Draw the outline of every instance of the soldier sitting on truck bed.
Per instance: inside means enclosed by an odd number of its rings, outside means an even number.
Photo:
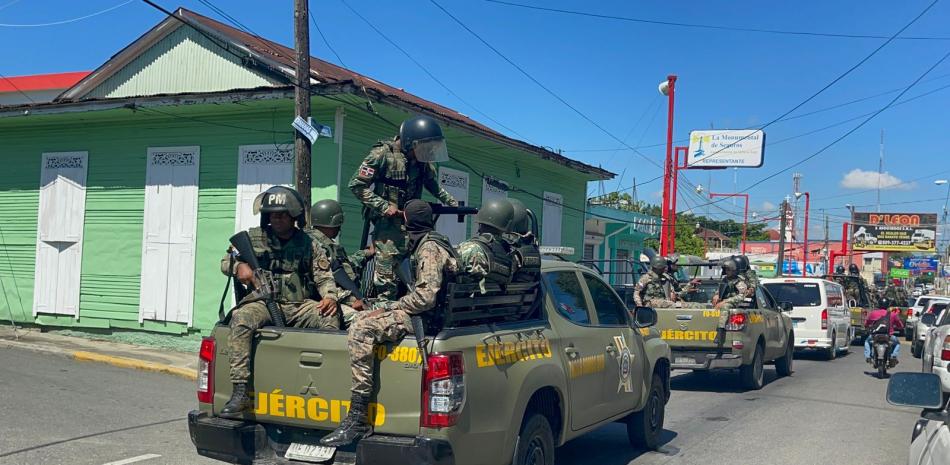
[[[305,230],[314,242],[314,265],[321,273],[314,273],[314,283],[320,299],[330,299],[337,302],[342,318],[342,328],[348,327],[355,317],[357,312],[364,310],[365,303],[343,287],[334,276],[336,268],[342,268],[353,286],[359,281],[365,261],[376,252],[373,247],[347,255],[345,249],[336,240],[344,221],[344,212],[336,200],[326,199],[315,203],[311,210],[311,229]],[[333,307],[327,311],[329,317],[337,314],[337,308]]]
[[[665,279],[663,277],[667,270],[667,261],[664,257],[656,256],[651,261],[651,268],[649,272],[641,276],[635,287],[634,294],[634,301],[636,306],[643,306],[657,308],[670,308],[674,307],[674,303],[667,294]]]
[[[407,202],[404,209],[405,226],[408,234],[407,249],[411,255],[414,283],[408,294],[395,301],[383,301],[380,306],[359,314],[350,329],[347,340],[352,372],[352,396],[348,414],[337,429],[320,440],[322,445],[340,447],[371,435],[373,430],[367,418],[369,398],[373,390],[374,349],[379,343],[396,342],[413,333],[410,317],[431,310],[437,306],[447,282],[454,279],[459,269],[458,259],[455,251],[446,237],[434,231],[432,208],[427,202],[418,199]]]
[[[262,269],[271,272],[279,286],[277,303],[287,325],[303,328],[339,328],[339,322],[329,311],[336,308],[336,301],[326,297],[318,302],[313,299],[315,292],[314,280],[327,275],[313,260],[313,243],[311,238],[299,228],[305,226],[305,211],[303,199],[295,190],[281,186],[274,186],[258,196],[254,203],[255,213],[260,211],[260,227],[253,227],[248,231],[257,261]],[[231,312],[228,345],[230,364],[230,379],[233,384],[232,396],[221,411],[221,417],[239,417],[252,403],[247,393],[247,385],[249,381],[252,340],[256,330],[274,323],[261,295],[252,292],[241,300]],[[223,273],[232,275],[245,284],[251,284],[254,278],[250,266],[239,257],[225,256],[221,264]]]
[[[751,287],[745,279],[739,276],[737,261],[733,258],[727,258],[721,262],[722,274],[722,281],[718,293],[713,298],[712,302],[715,308],[720,311],[716,340],[717,344],[721,347],[725,338],[725,328],[729,315],[729,310],[738,307],[745,299],[754,295],[754,287]]]
[[[756,271],[752,270],[747,256],[743,255],[740,255],[733,257],[736,261],[739,268],[739,273],[740,277],[744,278],[751,289],[755,289],[755,287],[759,285],[759,282]]]
[[[476,235],[470,239],[459,244],[458,249],[460,273],[460,277],[467,282],[478,283],[483,294],[485,290],[484,283],[489,282],[501,285],[508,285],[512,280],[513,254],[511,244],[504,239],[503,235],[509,233],[514,215],[514,207],[507,199],[494,199],[481,206],[475,218],[478,229]]]
[[[511,232],[505,236],[513,248],[514,256],[514,272],[512,276],[512,282],[522,283],[539,281],[541,273],[541,256],[536,236],[532,231],[529,212],[523,203],[516,199],[509,199],[514,209],[514,215],[511,226]]]

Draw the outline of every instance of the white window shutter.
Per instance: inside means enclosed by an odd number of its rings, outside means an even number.
[[[254,199],[262,192],[275,185],[293,186],[294,153],[292,144],[264,144],[239,146],[235,231],[239,232],[259,225],[259,215],[254,214],[252,208]]]
[[[541,239],[542,245],[553,246],[562,246],[562,240],[563,200],[562,195],[551,192],[543,192],[542,222]]]
[[[469,192],[469,173],[445,167],[439,167],[439,184],[457,200],[468,204]],[[457,215],[441,215],[438,220],[436,226],[436,230],[446,235],[450,240],[452,244],[458,244],[467,239],[467,217],[463,222],[459,223]]]

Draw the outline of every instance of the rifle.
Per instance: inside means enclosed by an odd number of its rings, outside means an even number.
[[[465,206],[463,202],[459,202],[459,206],[455,207],[445,205],[438,203],[434,203],[430,202],[433,214],[437,218],[441,215],[456,215],[459,223],[464,222],[466,215],[472,215],[477,214],[479,209],[477,207]]]
[[[363,300],[365,297],[358,284],[355,283],[346,272],[339,257],[337,257],[331,266],[334,279],[339,286],[344,289],[351,292],[352,295],[358,299]]]
[[[277,304],[276,297],[279,291],[279,286],[270,271],[261,269],[254,253],[249,235],[245,230],[232,236],[229,240],[243,262],[251,267],[253,274],[252,282],[254,289],[252,293],[264,299],[265,305],[274,325],[278,327],[286,327],[286,322],[284,316]]]
[[[410,315],[410,319],[414,334],[421,357],[422,369],[425,370],[427,366],[427,350],[425,340],[424,325],[420,315]],[[394,270],[398,278],[409,287],[411,288],[413,284],[411,279],[410,264],[409,259],[405,259]]]

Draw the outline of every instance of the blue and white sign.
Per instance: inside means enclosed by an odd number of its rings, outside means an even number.
[[[765,136],[764,132],[760,130],[697,130],[690,133],[690,142],[687,154],[686,164],[689,168],[704,169],[737,167],[750,168],[761,167],[763,163]]]

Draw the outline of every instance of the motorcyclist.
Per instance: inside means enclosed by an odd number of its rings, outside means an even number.
[[[892,312],[889,307],[891,303],[886,299],[881,299],[879,309],[869,312],[864,323],[869,333],[864,345],[864,353],[867,363],[873,363],[871,356],[871,345],[872,339],[875,333],[880,334],[886,331],[890,338],[892,349],[890,360],[890,367],[897,366],[900,349],[900,343],[898,338],[895,334],[903,331],[904,326],[898,315],[899,308]]]

